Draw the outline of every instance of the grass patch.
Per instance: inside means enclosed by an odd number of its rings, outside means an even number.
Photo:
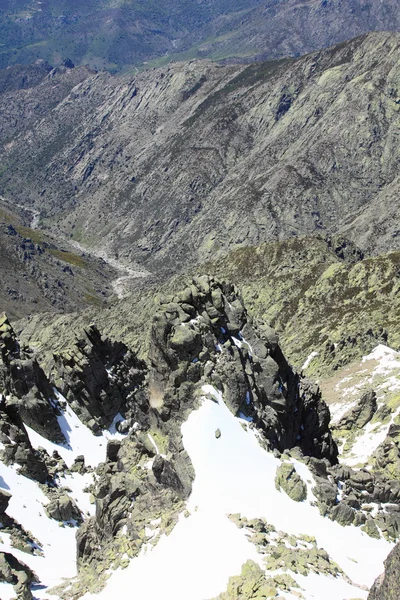
[[[84,294],[84,299],[86,303],[95,306],[102,306],[103,304],[103,302],[97,297],[87,292],[85,293]]]
[[[32,240],[33,243],[38,244],[38,245],[44,243],[45,239],[42,233],[38,230],[34,230],[28,227],[21,225],[15,225],[15,229],[23,238]]]
[[[48,250],[51,255],[60,260],[67,263],[77,267],[84,268],[88,266],[87,262],[80,256],[73,253],[62,250],[54,249],[51,248]]]

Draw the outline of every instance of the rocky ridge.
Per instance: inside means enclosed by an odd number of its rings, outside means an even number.
[[[204,275],[194,279],[189,286],[172,296],[161,298],[151,325],[151,349],[146,361],[141,360],[123,343],[110,341],[92,325],[76,343],[73,352],[57,354],[48,369],[55,381],[52,385],[27,349],[20,348],[9,322],[2,321],[3,445],[3,459],[11,466],[15,460],[23,466],[23,461],[11,452],[18,435],[18,452],[25,452],[28,467],[21,472],[42,482],[48,501],[45,513],[52,519],[80,526],[77,535],[79,578],[57,588],[55,593],[64,598],[98,590],[105,585],[108,569],[123,566],[147,544],[153,545],[174,527],[191,492],[194,473],[182,442],[181,425],[199,404],[205,384],[221,390],[230,411],[261,436],[262,443],[278,456],[282,455],[281,471],[277,471],[276,486],[298,503],[310,495],[308,487],[293,465],[293,457],[305,462],[312,475],[314,499],[321,513],[344,526],[359,525],[372,537],[398,539],[400,522],[398,481],[388,480],[384,474],[352,469],[337,464],[337,449],[329,429],[329,409],[323,401],[318,387],[297,373],[287,362],[279,346],[275,332],[259,319],[254,319],[246,312],[237,288]],[[65,429],[60,433],[58,416],[67,414],[68,406],[98,436],[115,423],[120,437],[108,440],[105,461],[93,471],[79,455],[68,468],[57,451],[34,450],[26,432],[24,421],[46,440],[54,440],[59,451],[65,446]],[[96,475],[89,487],[96,511],[88,519],[61,479],[67,474]],[[23,379],[23,386],[19,378],[22,372],[36,374]],[[53,388],[54,384],[65,394],[65,400]],[[35,418],[35,407],[40,405],[40,418]]]

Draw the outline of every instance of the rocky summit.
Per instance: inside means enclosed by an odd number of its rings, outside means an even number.
[[[292,1],[260,3],[256,0],[163,3],[123,2],[29,2],[18,0],[1,6],[0,91],[0,600],[107,600],[132,597],[142,600],[398,600],[400,498],[399,169],[400,45],[397,0],[385,3]]]
[[[369,392],[330,429],[330,412],[317,386],[290,366],[280,347],[276,333],[264,321],[249,315],[235,286],[206,276],[195,278],[173,296],[161,298],[149,327],[149,353],[143,361],[125,343],[105,337],[93,324],[81,333],[69,350],[54,355],[44,371],[29,348],[21,345],[10,322],[4,317],[0,328],[2,404],[2,512],[3,589],[24,598],[109,598],[125,589],[130,570],[156,568],[158,550],[164,563],[166,552],[189,551],[205,518],[216,548],[224,549],[224,556],[212,567],[208,585],[200,585],[198,564],[189,567],[190,585],[184,577],[175,591],[176,598],[213,597],[220,590],[222,598],[255,598],[257,590],[295,593],[311,599],[303,576],[318,572],[318,588],[328,595],[333,580],[335,593],[366,590],[380,571],[382,561],[400,530],[400,486],[387,469],[352,468],[340,462],[335,430],[364,430],[377,412],[377,394]],[[251,571],[242,570],[244,590],[254,580],[251,595],[240,595],[241,583],[231,583],[223,594],[224,580],[247,560]],[[143,575],[135,583],[141,597],[156,598],[160,589]],[[180,564],[168,565],[167,598],[172,596]],[[40,519],[34,518],[20,494],[28,485]],[[52,572],[52,555],[65,546],[66,564]],[[347,559],[335,544],[344,536],[350,545]],[[187,548],[178,541],[187,528],[194,537]],[[284,574],[265,579],[262,563],[271,572],[278,569]],[[257,468],[257,487],[247,478]],[[231,553],[224,546],[233,535]],[[76,553],[78,571],[73,567]]]

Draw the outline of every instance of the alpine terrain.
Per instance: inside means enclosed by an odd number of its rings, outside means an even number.
[[[0,600],[268,600],[394,600],[399,598],[400,541],[400,43],[398,2],[327,1],[237,2],[91,2],[10,0],[0,3],[0,211]]]

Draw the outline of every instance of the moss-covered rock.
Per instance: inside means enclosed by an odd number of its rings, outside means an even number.
[[[286,492],[291,499],[297,502],[300,502],[306,499],[307,495],[307,487],[291,463],[283,462],[277,469],[275,480],[275,484],[278,491],[281,487]]]

